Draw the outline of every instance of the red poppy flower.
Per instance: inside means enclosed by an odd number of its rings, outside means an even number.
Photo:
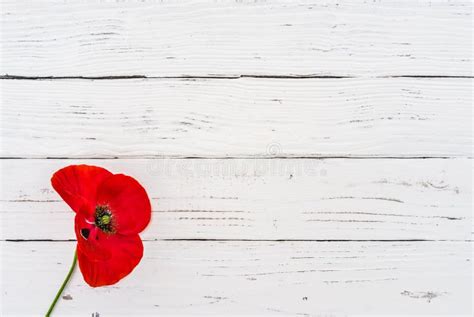
[[[51,180],[52,186],[76,214],[75,219],[75,231],[77,239],[77,255],[80,269],[86,282],[91,286],[96,287],[114,284],[131,272],[140,261],[143,255],[143,245],[139,235],[149,223],[151,216],[151,205],[145,189],[132,177],[121,174],[113,174],[105,169],[100,167],[84,165],[72,165],[56,171]]]

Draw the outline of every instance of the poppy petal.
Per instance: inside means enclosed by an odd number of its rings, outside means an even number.
[[[77,213],[81,213],[88,218],[93,215],[95,205],[95,201],[98,187],[104,180],[113,175],[113,174],[101,167],[85,165],[70,165],[55,172],[51,179],[52,186],[67,204]]]
[[[102,245],[109,250],[109,257],[100,259],[88,256],[88,252],[84,252],[82,243],[78,243],[77,250],[78,263],[83,276],[86,283],[93,287],[111,285],[116,283],[133,271],[140,261],[143,255],[143,245],[140,238],[137,234],[128,236],[116,235],[110,235],[101,241]]]
[[[110,240],[111,235],[105,233],[92,223],[90,223],[80,214],[76,214],[75,219],[75,230],[77,241],[80,246],[81,252],[91,260],[108,260],[111,256],[111,249],[115,247],[110,242],[114,240]]]
[[[150,221],[151,215],[151,204],[145,189],[132,177],[121,174],[116,174],[106,179],[99,187],[97,195],[97,204],[107,206],[111,211],[114,224],[114,228],[118,234],[135,234],[143,231]]]

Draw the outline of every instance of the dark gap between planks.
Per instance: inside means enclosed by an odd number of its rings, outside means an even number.
[[[145,242],[182,242],[189,241],[212,242],[314,242],[318,243],[339,242],[473,242],[473,240],[439,239],[226,239],[208,238],[210,239],[202,238],[189,238],[183,239],[178,238],[174,239],[141,239]],[[0,242],[71,242],[76,242],[76,239],[1,239]]]
[[[170,76],[157,76],[135,75],[116,75],[94,76],[33,76],[11,75],[6,74],[4,75],[0,75],[0,79],[5,80],[113,80],[136,79],[239,79],[246,78],[269,79],[338,79],[361,78],[365,78],[358,76],[332,75],[303,74],[299,75],[258,75],[252,74],[230,75],[192,75]],[[472,79],[474,76],[454,75],[384,75],[382,76],[374,76],[371,78],[430,78],[434,79],[438,78],[443,79],[447,79],[451,78],[456,79]]]
[[[39,157],[33,156],[29,157],[25,156],[18,156],[20,157],[10,156],[0,157],[0,160],[121,160],[125,159],[129,160],[138,159],[190,159],[215,160],[229,160],[252,159],[256,160],[281,159],[279,160],[286,159],[290,160],[295,159],[314,159],[318,160],[333,159],[472,159],[472,156],[442,156],[438,155],[428,156],[418,156],[414,155],[410,156],[380,156],[376,155],[362,156],[327,155],[323,156],[319,155],[313,155],[293,156],[289,155],[285,156],[254,156],[250,155],[246,156],[178,156],[171,155],[165,156],[142,155],[134,156],[125,156],[84,157],[65,157],[61,156]]]

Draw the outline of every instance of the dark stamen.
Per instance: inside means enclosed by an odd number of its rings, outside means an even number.
[[[95,211],[95,225],[105,233],[110,234],[111,234],[115,233],[114,222],[114,220],[111,212],[108,206],[101,205],[97,205]]]

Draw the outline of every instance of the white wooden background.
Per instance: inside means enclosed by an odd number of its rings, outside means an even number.
[[[152,1],[35,1],[1,0],[1,174],[1,316],[43,315],[68,269],[74,249],[73,213],[52,189],[48,179],[55,170],[72,163],[95,164],[136,177],[148,189],[153,205],[153,221],[141,237],[145,240],[145,257],[132,274],[115,286],[93,289],[87,286],[77,271],[55,311],[57,316],[88,316],[97,312],[100,316],[227,315],[297,315],[312,316],[472,314],[472,77],[472,1],[430,1],[396,0],[358,1]]]

